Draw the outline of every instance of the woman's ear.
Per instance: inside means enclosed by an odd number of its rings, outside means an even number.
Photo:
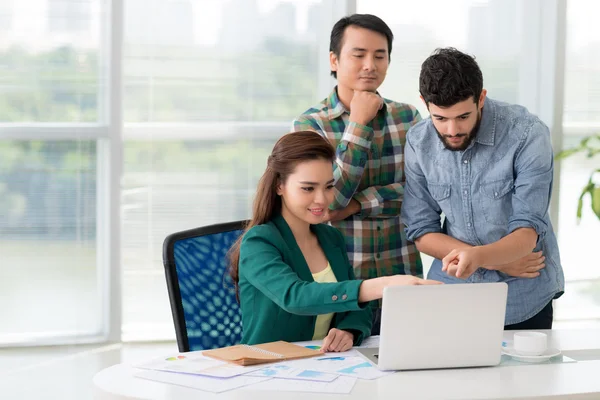
[[[278,178],[276,185],[276,191],[277,195],[281,196],[282,194],[282,185],[279,179]]]

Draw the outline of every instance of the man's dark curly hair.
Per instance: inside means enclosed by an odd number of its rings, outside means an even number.
[[[439,107],[449,107],[457,103],[473,97],[474,102],[478,103],[483,87],[483,76],[475,58],[456,49],[450,48],[439,48],[423,62],[419,80],[419,90],[428,107],[430,102]]]

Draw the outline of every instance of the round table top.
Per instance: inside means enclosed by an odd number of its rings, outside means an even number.
[[[564,354],[583,361],[567,363],[456,369],[409,371],[404,371],[375,380],[358,380],[350,394],[345,396],[350,399],[388,398],[397,396],[414,399],[425,398],[465,399],[554,398],[600,398],[600,383],[598,372],[600,368],[600,330],[566,330],[562,331],[546,331],[549,335],[549,344],[562,350]],[[236,399],[259,398],[263,400],[281,400],[281,393],[272,391],[260,391],[248,386],[216,394],[195,389],[152,381],[135,377],[135,373],[139,370],[130,365],[121,363],[105,369],[96,374],[93,380],[96,400],[132,399],[179,400],[198,399],[199,394],[204,398]],[[298,392],[285,392],[286,400],[305,399],[309,394],[312,400],[331,399],[331,394]],[[511,340],[513,332],[505,332],[505,340]]]

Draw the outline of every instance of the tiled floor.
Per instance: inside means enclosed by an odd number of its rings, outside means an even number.
[[[105,368],[118,363],[141,361],[178,350],[175,342],[164,342],[162,343],[123,343],[95,345],[0,349],[0,399],[5,400],[85,400],[93,398],[92,378],[96,373]]]

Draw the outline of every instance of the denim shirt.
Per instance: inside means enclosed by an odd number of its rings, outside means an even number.
[[[494,243],[520,227],[534,228],[538,235],[535,251],[542,251],[545,258],[545,267],[537,278],[517,278],[498,271],[480,268],[465,281],[441,272],[442,262],[436,258],[430,269],[428,278],[450,283],[506,282],[509,286],[505,325],[519,323],[536,315],[554,298],[560,297],[564,290],[564,279],[557,242],[548,213],[553,177],[553,154],[548,127],[523,107],[500,102],[487,98],[483,107],[481,124],[476,137],[465,151],[451,151],[446,149],[435,131],[431,118],[422,120],[408,131],[405,152],[405,165],[406,183],[402,213],[408,239],[414,241],[425,234],[434,232],[443,233],[473,246]],[[441,224],[441,212],[445,217]]]

